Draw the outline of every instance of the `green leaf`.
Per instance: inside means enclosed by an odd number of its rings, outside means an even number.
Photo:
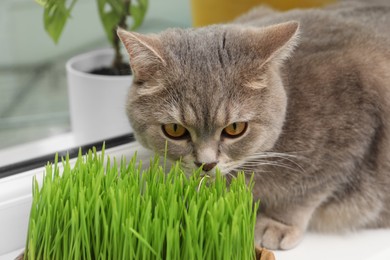
[[[148,7],[148,0],[138,0],[138,4],[132,4],[130,7],[130,13],[134,20],[134,22],[131,28],[131,30],[134,30],[138,28],[142,23],[145,17]]]
[[[124,7],[118,3],[118,0],[97,0],[98,6],[99,16],[108,39],[112,44],[114,41],[114,32],[116,29],[122,17],[121,17],[123,13],[123,9]]]
[[[68,19],[67,10],[61,6],[54,6],[46,8],[45,7],[44,16],[44,20],[45,28],[48,33],[51,37],[55,43],[57,43],[61,35],[67,20]]]
[[[125,4],[123,3],[126,1],[120,0],[105,0],[106,4],[110,5],[114,12],[120,15],[121,14],[124,12],[124,8]]]
[[[129,228],[129,232],[130,231],[138,238],[140,242],[144,245],[156,256],[157,256],[157,254],[155,250],[151,247],[147,240],[142,237],[137,231],[132,228]]]
[[[75,4],[77,0],[72,0],[68,8],[66,5],[66,0],[37,0],[35,1],[44,7],[44,12],[43,16],[44,24],[45,29],[54,42],[57,44],[62,33],[66,23]]]
[[[46,5],[47,1],[48,0],[36,0],[34,1],[43,7]]]

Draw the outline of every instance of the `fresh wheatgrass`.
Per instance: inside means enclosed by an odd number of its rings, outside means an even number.
[[[57,157],[54,164],[47,164],[42,186],[35,178],[33,182],[33,198],[24,259],[145,259],[187,259],[255,259],[254,238],[254,229],[259,202],[254,202],[252,197],[253,180],[248,184],[245,180],[244,174],[240,174],[227,185],[225,178],[218,174],[214,179],[200,177],[200,171],[195,171],[192,177],[188,178],[180,167],[180,163],[175,164],[167,174],[156,156],[149,168],[143,171],[135,156],[128,163],[123,158],[120,163],[105,157],[104,151],[99,155],[95,149],[84,156],[80,153],[75,165],[72,169],[68,158],[62,159],[63,173],[59,172],[59,162]]]

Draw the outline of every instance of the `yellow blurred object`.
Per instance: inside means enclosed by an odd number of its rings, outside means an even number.
[[[337,1],[335,0],[191,0],[193,25],[196,27],[203,26],[211,24],[227,22],[232,20],[238,16],[244,13],[253,7],[258,5],[265,4],[277,10],[287,10],[295,8],[308,8],[322,6]]]

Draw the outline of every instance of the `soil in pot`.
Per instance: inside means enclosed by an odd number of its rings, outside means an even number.
[[[90,72],[92,74],[99,75],[116,76],[125,76],[133,74],[131,72],[131,71],[130,67],[128,63],[123,63],[118,67],[120,68],[108,67],[102,67],[95,69]]]

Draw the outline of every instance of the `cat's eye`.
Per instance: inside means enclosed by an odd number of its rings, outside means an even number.
[[[166,124],[162,126],[162,129],[165,135],[170,138],[173,139],[180,139],[187,138],[188,134],[188,132],[186,128],[179,124],[173,123],[169,123],[171,124]]]
[[[247,129],[248,123],[246,122],[236,122],[229,125],[223,129],[223,135],[230,138],[235,138],[239,137],[244,134]]]

